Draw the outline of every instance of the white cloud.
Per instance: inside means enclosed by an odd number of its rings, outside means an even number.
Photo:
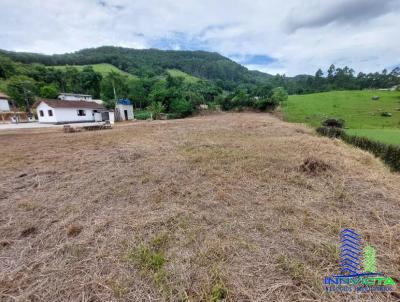
[[[72,0],[68,1],[54,0],[50,1],[30,0],[23,1],[7,0],[0,0],[0,49],[49,53],[59,53],[75,51],[84,48],[106,45],[115,45],[135,48],[166,47],[177,49],[190,49],[199,48],[219,52],[224,55],[235,57],[268,56],[277,60],[261,65],[257,63],[246,62],[250,68],[272,73],[280,72],[290,75],[302,73],[313,73],[320,67],[325,69],[332,63],[339,65],[347,64],[355,69],[368,72],[380,70],[400,63],[400,42],[398,28],[400,28],[400,9],[397,0],[389,0],[377,1],[373,0],[301,1],[292,0],[280,1],[208,0],[199,1],[191,0]]]

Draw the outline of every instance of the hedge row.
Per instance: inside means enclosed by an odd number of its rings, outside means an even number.
[[[351,144],[364,150],[366,150],[372,153],[376,156],[380,158],[394,171],[400,171],[400,147],[398,146],[385,144],[383,143],[374,141],[364,137],[360,137],[346,134],[346,132],[340,128],[324,127],[320,127],[316,129],[319,134],[333,138],[340,138],[347,143]]]

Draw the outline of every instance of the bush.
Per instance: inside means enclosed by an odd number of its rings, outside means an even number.
[[[261,98],[257,100],[255,105],[257,109],[261,110],[262,111],[270,110],[274,110],[279,103],[275,102],[273,99],[269,98]]]
[[[340,128],[344,128],[345,122],[343,119],[338,119],[331,118],[324,120],[322,123],[323,126],[328,127]]]
[[[284,88],[282,87],[277,87],[272,90],[272,94],[271,99],[274,103],[278,105],[278,104],[286,102],[288,99],[288,94]]]
[[[139,111],[135,111],[135,119],[142,120],[146,120],[150,118],[151,118],[151,112],[143,110]]]
[[[317,133],[319,133],[319,134],[333,138],[342,138],[345,134],[344,130],[340,129],[341,128],[329,127],[320,127],[316,129]]]
[[[193,112],[193,108],[192,104],[188,101],[184,100],[175,100],[171,102],[169,114],[170,112],[171,117],[178,118],[183,118],[188,116],[192,114]]]
[[[162,111],[163,113],[165,109],[165,106],[160,102],[153,102],[147,109],[151,112],[153,120],[154,119],[159,119],[161,115]]]

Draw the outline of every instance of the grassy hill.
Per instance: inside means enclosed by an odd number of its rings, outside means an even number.
[[[186,73],[176,69],[168,69],[167,72],[169,74],[173,77],[182,77],[186,80],[185,81],[193,83],[198,82],[200,79],[197,77],[192,76]]]
[[[52,55],[46,55],[33,53],[15,52],[0,50],[0,53],[7,56],[16,61],[24,63],[40,63],[48,66],[61,65],[90,65],[108,63],[124,71],[138,76],[155,75],[162,75],[168,70],[179,70],[193,76],[217,82],[222,86],[233,89],[237,84],[262,82],[271,78],[271,75],[265,73],[252,71],[241,65],[217,53],[202,51],[180,51],[149,49],[135,49],[107,46],[97,48],[85,49],[72,53]]]
[[[296,95],[290,96],[287,104],[283,109],[286,120],[294,122],[306,123],[314,127],[319,126],[324,119],[331,117],[344,119],[349,133],[355,134],[388,143],[400,144],[400,92],[370,90],[366,91],[337,91],[304,95]],[[392,117],[383,117],[382,112],[388,112],[392,113]],[[381,98],[377,101],[372,100],[373,95]]]
[[[81,71],[84,67],[88,66],[92,66],[94,70],[95,71],[105,76],[109,73],[111,72],[115,72],[124,75],[128,76],[130,78],[134,79],[138,79],[138,77],[129,73],[126,72],[110,64],[104,63],[100,64],[86,65],[71,65],[53,66],[49,66],[49,67],[57,69],[65,70],[68,67],[72,67],[76,68]],[[167,69],[166,72],[172,76],[175,77],[182,77],[188,82],[196,82],[200,80],[200,78],[192,76],[182,71],[175,69]]]
[[[125,75],[131,78],[135,78],[136,79],[137,77],[122,70],[110,64],[104,63],[100,64],[86,65],[72,65],[52,66],[48,66],[56,69],[60,69],[65,70],[67,66],[74,67],[81,71],[84,67],[88,66],[92,66],[94,70],[95,71],[105,76],[109,73],[111,72],[115,72],[120,74]]]

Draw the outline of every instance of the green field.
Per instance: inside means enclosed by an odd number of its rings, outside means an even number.
[[[183,77],[187,83],[188,82],[194,83],[199,81],[200,79],[194,76],[188,74],[182,71],[175,69],[168,69],[167,72],[173,77]]]
[[[355,135],[369,138],[375,140],[376,140],[389,144],[395,144],[400,145],[400,130],[398,129],[348,129],[347,132],[352,135]]]
[[[306,123],[314,127],[320,126],[322,121],[327,118],[340,118],[345,120],[348,133],[366,137],[387,143],[396,144],[400,144],[400,92],[370,90],[366,91],[338,91],[305,95],[291,95],[287,103],[283,108],[284,115],[286,120],[292,122]],[[389,112],[393,115],[390,117],[384,117],[380,114],[384,112]],[[378,96],[381,98],[377,101],[371,100],[373,96]]]
[[[105,64],[95,64],[91,65],[95,71],[100,73],[104,76],[113,71],[114,72],[124,75],[128,76],[130,78],[135,79],[139,78],[137,76],[133,75],[121,70],[113,65],[104,63]],[[178,77],[178,76],[182,77],[186,80],[185,81],[193,83],[199,81],[200,79],[196,77],[190,75],[186,73],[176,69],[168,69],[167,71],[170,75],[174,77]],[[68,66],[77,68],[78,70],[82,70],[85,66],[89,66],[87,65],[68,65]],[[65,70],[67,66],[63,65],[64,66],[48,66],[56,69],[60,69]]]
[[[91,65],[95,71],[105,76],[112,71],[120,74],[128,76],[128,77],[133,79],[137,79],[137,77],[133,75],[121,70],[113,65],[104,63],[102,64],[95,64]],[[84,67],[89,65],[68,65],[68,68],[69,67],[74,67],[81,71]],[[66,69],[67,65],[62,65],[64,66],[48,66],[56,69],[60,69],[64,70]]]

